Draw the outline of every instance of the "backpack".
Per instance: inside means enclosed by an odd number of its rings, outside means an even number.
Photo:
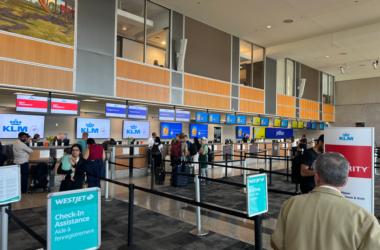
[[[198,152],[196,144],[192,143],[190,145],[190,155],[192,156],[197,154]]]
[[[160,155],[161,153],[159,149],[159,145],[154,144],[152,148],[151,153],[153,155]]]
[[[292,168],[291,179],[292,183],[301,183],[302,176],[301,175],[301,165],[302,155],[298,155],[294,157],[292,161]]]
[[[181,143],[180,141],[176,141],[172,146],[170,152],[171,157],[177,158],[182,156],[181,149]]]
[[[207,152],[208,158],[208,162],[213,162],[214,158],[214,153],[212,153],[210,147],[208,147],[208,154]]]

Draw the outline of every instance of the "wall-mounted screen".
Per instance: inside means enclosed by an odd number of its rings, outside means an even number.
[[[248,126],[237,126],[236,129],[236,138],[238,139],[242,139],[245,133],[246,133],[249,138],[250,138],[250,127]]]
[[[208,113],[197,112],[196,115],[196,122],[198,122],[207,123],[208,121]]]
[[[125,105],[118,104],[106,103],[106,107],[105,114],[106,117],[126,118],[127,110],[127,106]]]
[[[298,123],[298,127],[299,129],[303,129],[304,127],[304,122],[300,121]]]
[[[161,139],[171,139],[176,137],[176,134],[178,134],[182,133],[182,123],[173,123],[161,122],[161,130],[160,128],[161,134]]]
[[[257,139],[265,139],[265,134],[266,130],[265,129],[267,128],[261,127],[254,127],[254,138]]]
[[[307,129],[312,129],[312,123],[311,122],[307,122]]]
[[[124,139],[128,137],[131,137],[139,139],[146,139],[150,138],[150,122],[146,121],[125,121],[127,120],[123,121],[123,136],[122,138]]]
[[[239,114],[236,118],[237,121],[236,122],[237,125],[246,125],[246,116],[239,116]]]
[[[288,120],[281,120],[281,127],[283,128],[287,128],[288,126]]]
[[[111,123],[111,119],[104,119],[84,118],[77,118],[76,131],[76,138],[82,138],[82,134],[83,132],[87,132],[89,134],[88,138],[97,138],[101,139],[106,138],[110,138]]]
[[[263,126],[268,126],[269,124],[269,118],[261,118],[261,122],[260,125]]]
[[[236,124],[236,116],[234,115],[226,115],[226,124]]]
[[[174,121],[175,119],[175,110],[167,109],[159,109],[159,121]]]
[[[286,137],[287,138],[291,138],[293,135],[293,129],[274,128],[273,128],[266,128],[266,134],[265,138],[268,139],[282,139]]]
[[[324,130],[324,125],[325,124],[321,123],[319,125],[319,130]]]
[[[294,128],[298,128],[298,122],[297,121],[293,121],[291,127]]]
[[[318,129],[317,128],[317,124],[315,123],[310,124],[312,125],[311,129],[314,130]]]
[[[281,125],[281,119],[274,119],[274,121],[273,126],[276,127],[280,127]]]
[[[23,132],[28,133],[32,138],[35,134],[39,134],[41,138],[44,138],[44,127],[45,117],[43,116],[26,115],[12,114],[0,114],[0,138],[9,138],[13,139],[18,138],[18,133]]]
[[[220,114],[211,114],[210,112],[209,117],[209,121],[207,122],[211,123],[218,124],[220,123]]]
[[[261,118],[259,117],[253,117],[253,125],[256,126],[260,126],[261,124]]]
[[[190,124],[190,138],[193,139],[194,137],[198,137],[200,139],[201,137],[205,137],[208,138],[208,125],[206,124]]]
[[[128,117],[126,118],[133,119],[147,119],[148,112],[148,108],[147,107],[135,106],[129,106],[128,109]]]
[[[64,99],[52,98],[51,101],[51,114],[70,115],[80,115],[79,101],[77,100]]]
[[[46,97],[29,96],[25,95],[17,95],[16,100],[16,112],[21,112],[42,113],[48,113],[48,98]]]
[[[326,129],[329,125],[328,124],[324,124],[324,126]]]
[[[177,121],[186,122],[190,122],[190,113],[192,112],[188,111],[176,111],[175,117],[176,116],[175,120]]]

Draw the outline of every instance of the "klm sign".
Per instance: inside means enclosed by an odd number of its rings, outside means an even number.
[[[17,119],[13,120],[15,121],[10,121],[11,126],[3,126],[3,132],[28,132],[28,127],[26,126],[21,126],[22,121],[17,121]]]
[[[352,137],[350,137],[348,133],[344,133],[342,137],[339,137],[339,140],[349,141],[353,141],[355,139]]]
[[[99,129],[98,128],[94,128],[94,123],[93,125],[90,121],[90,123],[86,124],[86,128],[81,128],[81,133],[85,132],[90,133],[99,133]]]
[[[127,129],[126,132],[127,134],[132,135],[140,135],[141,133],[139,129],[138,130],[136,125],[133,125],[129,127],[132,129]]]

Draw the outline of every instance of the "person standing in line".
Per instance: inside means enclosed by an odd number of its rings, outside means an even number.
[[[80,140],[77,142],[75,143],[81,145],[82,152],[86,152],[85,151],[88,146],[87,141],[89,135],[88,132],[83,132],[82,135],[82,140]]]
[[[172,145],[177,141],[180,140],[179,135],[180,134],[176,134],[176,138],[173,138],[171,142],[171,146]]]
[[[193,162],[198,162],[199,160],[199,152],[201,147],[201,143],[200,145],[198,137],[194,137],[194,144],[195,144],[197,148],[197,152],[193,157]],[[199,165],[198,163],[194,163],[194,172],[198,172],[199,174]]]
[[[20,165],[22,178],[21,179],[21,190],[22,194],[27,192],[28,183],[29,161],[29,154],[33,153],[33,150],[28,147],[25,143],[27,142],[27,133],[23,132],[18,133],[18,139],[13,145],[14,163],[18,165]]]
[[[244,133],[242,140],[243,143],[247,143],[249,139],[249,136],[247,136],[247,133]]]
[[[88,147],[85,151],[83,158],[88,161],[87,162],[87,173],[88,173],[99,176],[104,178],[105,176],[105,168],[104,163],[103,163],[106,157],[102,146],[96,144],[94,139],[90,138],[87,141]],[[97,187],[101,188],[100,179],[89,175],[87,175],[88,187]]]
[[[341,192],[342,188],[347,184],[350,165],[346,158],[339,153],[329,152],[319,156],[315,164],[315,182],[317,187],[309,194],[294,196],[284,202],[278,217],[276,227],[271,237],[271,245],[274,250],[320,250],[324,249],[333,250],[371,250],[380,249],[380,228],[379,223],[376,217],[364,208],[348,200]]]
[[[155,139],[157,136],[156,132],[153,132],[152,135],[151,139],[150,137],[148,141],[149,147],[152,147],[154,145],[155,141]]]
[[[303,135],[301,140],[299,144],[301,149],[303,149],[304,153],[306,151],[307,147],[307,139],[305,135]]]
[[[155,161],[155,168],[157,168],[161,167],[162,159],[163,150],[163,146],[161,142],[160,137],[156,136],[155,138],[155,142],[152,147],[151,154],[152,152],[152,161]]]
[[[291,139],[292,155],[294,157],[296,156],[297,152],[297,141],[296,141],[294,136],[292,136]]]
[[[203,137],[201,139],[201,147],[199,151],[200,156],[201,172],[201,176],[204,177],[208,178],[209,177],[208,168],[207,161],[208,163],[208,151],[209,149],[206,143],[206,139],[207,138]],[[201,180],[202,185],[205,185],[210,183],[209,181]],[[205,163],[207,164],[204,164]]]
[[[188,153],[186,157],[187,161],[191,161],[190,151],[191,143],[188,138],[188,135],[185,135],[185,141],[187,145],[187,149]]]

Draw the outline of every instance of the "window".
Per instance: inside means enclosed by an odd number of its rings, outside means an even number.
[[[295,63],[294,61],[290,59],[286,59],[285,62],[286,73],[285,86],[285,95],[294,96],[293,90],[295,85]]]
[[[170,10],[151,2],[144,0],[118,0],[117,19],[117,56],[128,59],[153,65],[169,68],[170,64],[169,58],[170,58],[169,48],[170,44]],[[143,25],[146,21],[146,27]]]
[[[322,75],[322,85],[323,99],[323,103],[328,104],[334,105],[334,77],[324,73]]]
[[[277,62],[277,74],[276,72],[277,93],[280,94],[285,95],[286,93],[286,83],[285,78],[286,80],[285,71],[285,59],[278,59]]]
[[[252,63],[253,67],[253,87],[261,89],[264,89],[264,48],[254,45],[253,46],[253,59]]]
[[[243,40],[240,40],[240,84],[251,87],[259,88],[264,89],[264,48],[254,45]]]
[[[334,78],[333,76],[329,76],[329,98],[328,103],[332,105],[334,105]]]

